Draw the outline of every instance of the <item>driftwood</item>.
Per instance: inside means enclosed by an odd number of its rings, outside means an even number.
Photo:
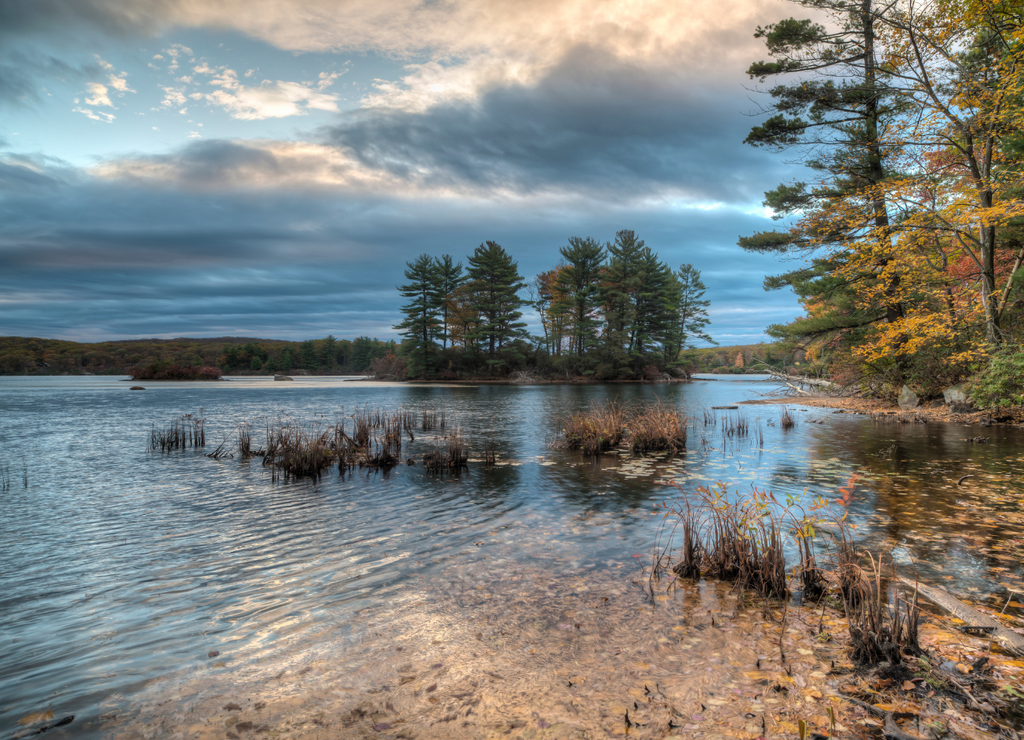
[[[1019,657],[1024,657],[1024,636],[1002,626],[999,622],[963,603],[941,588],[914,582],[900,576],[899,580],[907,587],[916,589],[917,593],[951,614],[967,623],[968,627],[991,634],[1004,650]]]

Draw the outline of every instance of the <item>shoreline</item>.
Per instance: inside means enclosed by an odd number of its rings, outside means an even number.
[[[812,396],[808,397],[790,397],[739,401],[736,405],[799,405],[808,407],[834,409],[833,413],[844,413],[866,416],[893,423],[933,423],[956,424],[966,426],[1000,426],[1017,427],[1024,426],[1024,407],[1013,407],[1000,410],[980,411],[965,413],[953,413],[940,401],[937,406],[922,406],[909,410],[901,409],[898,405],[876,399]]]
[[[688,378],[675,378],[655,381],[618,379],[612,380],[570,379],[569,380],[535,379],[524,381],[517,381],[505,378],[480,378],[472,379],[462,378],[449,380],[439,379],[409,379],[400,381],[379,379],[370,377],[352,379],[350,382],[384,382],[409,383],[418,385],[443,386],[507,385],[512,386],[569,385],[667,385],[694,382]]]

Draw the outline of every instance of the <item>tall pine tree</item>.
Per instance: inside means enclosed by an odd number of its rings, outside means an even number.
[[[570,237],[568,246],[561,247],[559,251],[566,262],[557,272],[556,283],[561,298],[552,307],[553,311],[564,314],[570,319],[571,329],[570,351],[581,357],[596,344],[600,322],[597,314],[600,304],[600,284],[602,268],[606,255],[605,248],[593,238]]]
[[[468,258],[467,280],[476,303],[473,307],[479,316],[479,323],[472,331],[473,338],[485,346],[488,353],[488,364],[492,370],[503,362],[495,354],[511,339],[524,335],[525,322],[518,321],[522,316],[520,309],[526,302],[519,297],[518,292],[527,287],[518,271],[518,265],[501,246],[491,240],[477,248],[472,256]]]
[[[674,321],[666,346],[666,359],[671,362],[677,361],[679,354],[685,349],[692,348],[694,340],[700,340],[713,344],[717,344],[705,330],[709,323],[708,310],[711,301],[704,298],[706,287],[702,280],[700,271],[688,263],[681,265],[675,275],[676,285],[673,297],[675,310]]]
[[[428,255],[424,254],[408,264],[404,274],[409,283],[398,287],[400,294],[411,301],[400,309],[406,317],[403,322],[395,326],[405,338],[404,349],[409,358],[409,376],[427,377],[433,369],[433,363],[437,348],[435,341],[440,325],[438,290],[438,273],[435,261]]]
[[[447,349],[449,334],[450,315],[452,311],[452,300],[457,290],[464,280],[462,262],[454,263],[451,255],[446,254],[438,258],[434,262],[437,278],[437,293],[438,307],[441,319],[441,332],[442,348]]]

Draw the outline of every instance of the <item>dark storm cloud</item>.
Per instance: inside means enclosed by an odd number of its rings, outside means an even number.
[[[693,80],[672,69],[637,66],[596,49],[578,46],[536,85],[511,85],[486,92],[478,100],[442,103],[421,112],[372,108],[357,112],[345,123],[325,131],[326,136],[366,166],[429,185],[464,185],[529,192],[556,190],[617,193],[623,200],[673,188],[698,200],[748,202],[760,198],[764,174],[782,173],[777,158],[741,144],[751,123],[740,112],[751,107],[739,85],[721,91],[712,80]]]
[[[764,220],[732,209],[678,211],[667,208],[610,208],[600,201],[544,209],[503,201],[467,205],[456,201],[344,196],[329,191],[300,193],[223,191],[205,192],[147,187],[134,182],[98,180],[52,159],[8,157],[0,172],[0,217],[6,225],[0,235],[0,294],[6,299],[0,319],[0,334],[90,338],[148,336],[235,335],[295,338],[326,336],[393,336],[400,300],[394,287],[403,281],[404,263],[420,253],[450,253],[462,261],[484,240],[495,239],[513,254],[527,280],[558,262],[558,249],[573,235],[588,235],[607,242],[621,228],[632,228],[672,267],[690,262],[703,272],[715,319],[711,332],[724,343],[757,341],[764,324],[788,320],[798,312],[790,295],[765,295],[759,287],[764,273],[779,270],[768,258],[742,254],[734,245],[737,234],[764,228]],[[206,150],[215,158],[225,154],[209,146],[189,149],[186,159]]]

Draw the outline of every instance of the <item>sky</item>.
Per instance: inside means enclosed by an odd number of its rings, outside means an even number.
[[[763,292],[762,278],[794,267],[738,248],[737,237],[778,227],[762,204],[763,193],[802,174],[784,156],[742,144],[765,99],[744,69],[767,55],[754,29],[795,13],[781,0],[71,0],[6,0],[0,4],[0,334],[91,341],[149,337],[396,338],[405,263],[424,253],[465,259],[483,241],[497,241],[513,256],[526,280],[554,266],[571,235],[611,241],[618,230],[631,229],[673,267],[689,262],[701,272],[710,301],[711,335],[722,345],[762,341],[766,325],[789,321],[802,312],[791,291]]]

